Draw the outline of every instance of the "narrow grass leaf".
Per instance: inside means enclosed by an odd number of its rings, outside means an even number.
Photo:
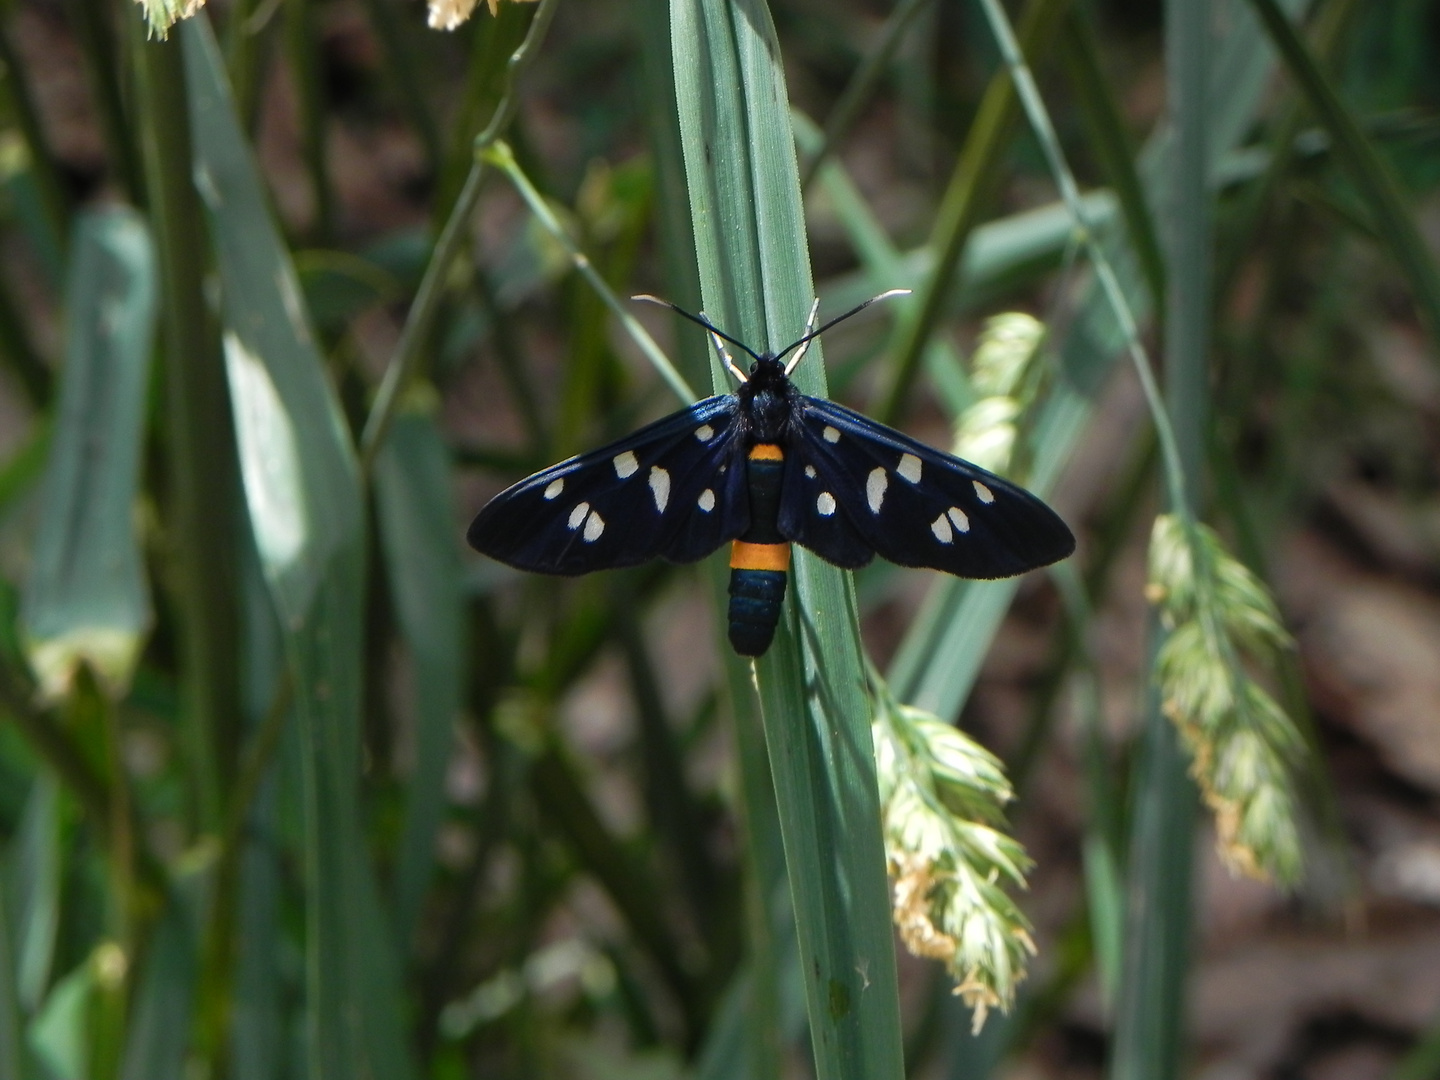
[[[791,577],[793,591],[775,645],[755,667],[796,917],[817,1077],[892,1080],[903,1074],[894,954],[864,672],[858,642],[853,586],[848,576],[797,550]],[[671,7],[673,59],[692,220],[706,311],[720,326],[758,348],[782,346],[798,336],[812,303],[813,292],[784,77],[769,12],[761,1],[673,0]],[[795,376],[803,393],[824,394],[824,369],[815,350]],[[723,371],[711,364],[716,389],[727,388]]]
[[[1163,1080],[1179,1074],[1191,924],[1194,836],[1198,803],[1188,772],[1189,756],[1161,707],[1160,693],[1152,687],[1147,703],[1140,767],[1136,775],[1127,864],[1126,936],[1110,1076],[1116,1080]],[[1198,512],[1208,415],[1207,371],[1211,310],[1212,222],[1208,84],[1212,47],[1211,13],[1201,6],[1174,0],[1166,4],[1166,60],[1171,152],[1161,217],[1166,260],[1165,394],[1185,483],[1181,492],[1170,491],[1170,501],[1186,498],[1189,505],[1169,507],[1173,513],[1189,515]],[[1162,632],[1152,617],[1152,637]]]
[[[30,1047],[39,1063],[54,1076],[87,1080],[91,1073],[93,1027],[92,1010],[97,994],[94,966],[88,957],[56,983],[28,1028],[27,1037]]]
[[[1077,93],[1077,101],[1089,138],[1089,145],[1112,186],[1125,220],[1127,233],[1144,273],[1151,301],[1158,309],[1164,295],[1164,262],[1151,213],[1136,166],[1119,102],[1102,70],[1099,45],[1092,18],[1084,4],[1074,5],[1066,14],[1066,25],[1062,45],[1062,59]]]
[[[148,230],[140,216],[121,207],[85,213],[78,221],[67,285],[66,356],[60,393],[59,418],[52,435],[44,485],[44,504],[21,613],[29,658],[45,696],[55,699],[67,690],[80,664],[88,662],[112,693],[126,686],[152,616],[143,561],[135,529],[134,509],[145,430],[146,396],[156,311],[156,268]]]
[[[0,1080],[24,1080],[27,1073],[23,1023],[20,1005],[14,947],[16,937],[11,920],[11,907],[8,889],[0,887]]]
[[[196,973],[195,930],[183,891],[172,892],[169,903],[152,934],[145,950],[142,970],[131,1002],[120,1080],[183,1080],[187,1076],[186,1059]]]
[[[285,646],[295,681],[303,794],[306,897],[306,966],[309,1071],[318,1080],[339,1080],[367,1074],[402,1080],[413,1073],[404,1033],[398,972],[390,923],[384,916],[365,843],[358,792],[364,542],[359,471],[348,432],[313,339],[292,265],[268,210],[263,186],[234,113],[221,57],[205,20],[188,20],[181,26],[196,152],[196,182],[209,212],[224,300],[226,356],[247,507],[264,575],[285,633]]]
[[[1440,339],[1440,273],[1432,252],[1422,236],[1398,182],[1333,87],[1277,0],[1250,0],[1253,7],[1309,105],[1330,136],[1335,156],[1367,205],[1377,233],[1406,276],[1418,307],[1424,314],[1433,343]]]
[[[415,723],[413,771],[408,783],[395,879],[395,919],[400,943],[410,942],[419,922],[422,902],[433,871],[436,837],[445,805],[444,775],[463,692],[464,593],[461,585],[462,569],[457,549],[449,456],[432,414],[407,410],[397,416],[376,459],[374,478],[378,518],[392,600],[413,667]]]
[[[958,715],[1018,582],[970,582],[946,579],[936,583],[896,654],[887,678],[898,698],[944,717]],[[1091,282],[1077,300],[1075,314],[1067,325],[1056,329],[1053,347],[1059,356],[1063,376],[1033,427],[1034,463],[1026,484],[1043,495],[1053,486],[1091,416],[1091,402],[1124,347],[1126,339],[1099,287]],[[1254,120],[1274,56],[1243,0],[1227,0],[1226,33],[1217,44],[1210,80],[1210,161],[1220,162],[1240,145]],[[1148,289],[1128,247],[1120,242],[1111,219],[1100,219],[1086,206],[1087,221],[1112,262],[1132,313],[1142,322],[1151,313]],[[1139,168],[1149,206],[1162,205],[1167,187],[1165,169],[1171,150],[1169,136],[1163,132],[1146,148]],[[1067,233],[1074,226],[1061,206],[1053,211],[1065,215]],[[1291,12],[1302,9],[1306,0],[1291,0]]]
[[[16,982],[20,1007],[27,1013],[34,1013],[49,986],[59,926],[62,882],[65,859],[63,816],[64,796],[58,780],[49,770],[40,770],[32,783],[12,849],[11,874],[16,950]]]
[[[235,1080],[268,1080],[283,1073],[290,1047],[285,1024],[289,995],[280,970],[285,946],[281,923],[281,890],[284,859],[280,796],[288,747],[282,742],[281,752],[260,784],[251,806],[239,866],[235,926],[235,957],[230,1022],[230,1060]],[[244,709],[250,732],[258,730],[271,706],[282,675],[284,641],[253,544],[247,542],[241,547],[240,598]],[[286,741],[291,748],[298,742],[292,726]]]
[[[1060,267],[1074,244],[1073,218],[1064,203],[1055,202],[977,226],[965,248],[960,267],[944,301],[943,314],[947,319],[983,310],[1005,296],[1032,285],[1040,276]],[[836,197],[836,214],[851,233],[858,254],[865,258],[868,266],[861,272],[839,276],[826,282],[822,308],[844,310],[874,295],[882,287],[912,287],[932,270],[934,258],[928,246],[897,253],[895,278],[874,279],[868,249],[861,246],[861,237],[849,226],[850,212]],[[1118,210],[1115,196],[1107,190],[1087,193],[1082,200],[1086,218],[1098,232],[1108,230]],[[833,161],[822,172],[822,178],[833,174],[839,166]]]

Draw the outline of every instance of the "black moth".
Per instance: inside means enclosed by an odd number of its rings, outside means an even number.
[[[905,291],[897,290],[875,298],[814,330],[815,307],[802,337],[778,353],[758,353],[700,317],[653,297],[635,297],[664,305],[708,329],[721,359],[740,384],[734,394],[710,397],[600,449],[556,464],[508,488],[481,510],[466,535],[474,549],[521,570],[572,576],[662,558],[679,563],[693,562],[732,542],[729,637],[737,654],[760,657],[771,643],[784,597],[791,543],[798,543],[839,568],[859,568],[878,554],[899,565],[932,568],[966,578],[991,579],[1016,575],[1061,560],[1074,550],[1074,536],[1057,514],[1031,493],[966,461],[931,448],[836,403],[801,394],[788,378],[813,338],[876,301]],[[748,377],[735,366],[723,343],[735,345],[753,358]]]

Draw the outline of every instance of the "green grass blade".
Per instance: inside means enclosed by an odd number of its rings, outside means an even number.
[[[1019,113],[1017,96],[1008,71],[1003,68],[992,77],[958,159],[931,231],[930,248],[935,254],[934,270],[918,284],[913,300],[905,306],[892,341],[890,367],[884,392],[873,413],[883,423],[896,423],[941,314],[944,298],[948,295],[966,247],[982,215],[996,196],[1003,173],[999,159],[1015,133]],[[1070,0],[1031,0],[1025,7],[1020,31],[1023,51],[1030,57],[1046,51],[1052,43]]]
[[[312,228],[322,243],[328,242],[334,231],[336,219],[335,194],[330,174],[326,144],[328,120],[320,39],[313,0],[284,0],[284,41],[297,101],[304,161],[310,184],[314,216]]]
[[[1090,13],[1082,3],[1067,11],[1061,56],[1077,95],[1077,101],[1093,152],[1115,192],[1126,223],[1128,236],[1137,253],[1154,305],[1158,308],[1163,302],[1165,279],[1163,256],[1123,120],[1121,108],[1101,68],[1099,43]]]
[[[44,505],[22,609],[29,659],[45,694],[55,695],[67,688],[79,664],[88,662],[112,690],[125,686],[151,620],[151,607],[133,513],[145,430],[146,395],[156,310],[155,264],[149,234],[142,219],[132,211],[117,208],[84,214],[77,225],[67,286],[67,349],[59,403],[59,418],[52,437],[44,485]]]
[[[183,61],[178,41],[149,40],[138,4],[126,13],[141,125],[144,177],[158,255],[161,297],[167,477],[166,534],[174,561],[171,598],[178,624],[178,648],[185,705],[183,737],[188,755],[187,771],[202,830],[218,832],[240,742],[239,678],[236,639],[236,542],[239,530],[235,445],[217,324],[203,293],[208,257],[201,207],[190,175],[191,141],[185,105]]]
[[[8,33],[0,33],[0,108],[6,119],[18,128],[26,152],[23,172],[5,175],[5,182],[16,202],[21,225],[29,235],[52,284],[58,285],[61,279],[68,239],[66,231],[71,212],[70,201],[32,95],[25,80],[24,69],[11,45]]]
[[[898,650],[887,678],[898,697],[942,716],[957,716],[1014,590],[1015,582],[967,582],[943,580],[936,584]],[[1091,417],[1091,402],[1125,344],[1125,337],[1098,288],[1092,286],[1081,300],[1074,321],[1054,343],[1064,377],[1035,423],[1033,439],[1035,459],[1027,484],[1042,494],[1048,491]],[[1210,142],[1213,162],[1238,148],[1254,120],[1274,57],[1246,7],[1234,1],[1229,31],[1218,45],[1210,80]],[[1087,218],[1117,271],[1128,305],[1138,320],[1148,317],[1148,291],[1130,252],[1118,242],[1113,229],[1087,206]],[[1140,171],[1150,205],[1162,205],[1167,187],[1164,169],[1170,151],[1167,139],[1160,137],[1144,152]],[[1301,9],[1305,0],[1293,0],[1292,8]]]
[[[8,889],[0,887],[0,1080],[24,1080],[27,1074],[22,1015],[20,1006],[14,945],[16,938],[11,919],[11,907]]]
[[[1190,943],[1194,838],[1198,800],[1188,774],[1189,756],[1152,687],[1134,796],[1127,874],[1125,947],[1110,1075],[1116,1080],[1164,1080],[1179,1074]],[[1167,94],[1172,144],[1164,221],[1167,270],[1165,345],[1166,402],[1186,483],[1184,512],[1195,513],[1199,508],[1208,418],[1208,361],[1211,309],[1212,221],[1209,115],[1210,15],[1202,6],[1173,0],[1166,7]],[[1152,618],[1152,633],[1162,630]]]
[[[55,1076],[90,1078],[95,1036],[92,1014],[98,995],[93,964],[87,958],[56,983],[27,1029],[27,1042],[43,1068]]]
[[[850,577],[797,550],[791,576],[793,592],[774,647],[755,665],[796,917],[817,1077],[896,1080],[903,1072],[894,956],[864,674],[858,641]],[[813,296],[787,96],[769,11],[757,0],[730,4],[712,0],[674,0],[671,6],[673,61],[691,210],[705,310],[722,328],[759,348],[785,345],[803,327]],[[824,394],[824,367],[815,352],[795,375],[802,392]],[[725,388],[723,371],[712,371],[717,389]]]
[[[398,415],[376,460],[374,476],[377,512],[388,581],[399,628],[411,656],[415,694],[414,771],[409,781],[394,886],[395,919],[399,942],[410,942],[418,925],[422,902],[434,868],[435,838],[445,806],[444,774],[453,743],[453,725],[460,710],[463,690],[465,621],[462,569],[456,545],[449,456],[433,416],[411,410]]]
[[[1159,712],[1159,700],[1152,695],[1142,745],[1142,756],[1135,773],[1135,790],[1127,870],[1126,939],[1117,1004],[1116,1027],[1109,1075],[1116,1080],[1162,1080],[1177,1075],[1182,1025],[1180,1008],[1188,969],[1193,843],[1197,802],[1186,768],[1188,760],[1173,724]]]
[[[280,971],[284,949],[280,905],[283,868],[281,844],[281,797],[286,758],[293,759],[298,737],[292,725],[282,751],[257,790],[246,821],[246,839],[239,858],[235,927],[235,954],[229,1018],[230,1044],[221,1051],[228,1053],[235,1080],[268,1080],[284,1073],[283,1064],[291,1051],[285,1025],[289,993]],[[242,663],[246,717],[252,732],[259,728],[273,703],[284,665],[282,632],[265,586],[253,545],[242,545],[241,575]]]
[[[1335,156],[1368,206],[1376,230],[1408,280],[1417,305],[1423,313],[1432,339],[1432,352],[1440,352],[1433,343],[1440,340],[1440,270],[1419,229],[1398,182],[1323,73],[1317,61],[1276,0],[1250,0],[1305,99],[1330,136]]]
[[[182,1080],[187,1076],[186,1055],[196,976],[194,927],[183,895],[175,893],[151,936],[145,951],[142,971],[131,1002],[120,1080]]]
[[[807,159],[801,187],[808,190],[818,171],[845,138],[892,61],[910,23],[917,13],[924,9],[933,0],[899,0],[888,16],[878,35],[878,40],[853,74],[825,122],[822,136],[813,149],[807,149]]]
[[[285,647],[295,680],[304,809],[304,859],[307,890],[306,961],[309,1071],[316,1080],[372,1075],[403,1080],[413,1073],[406,1042],[392,929],[384,915],[366,849],[358,795],[364,553],[364,524],[358,466],[344,421],[307,321],[295,272],[266,206],[265,191],[234,113],[219,52],[205,20],[187,20],[181,27],[195,145],[197,184],[209,212],[224,300],[226,355],[247,506],[265,578],[285,631]]]
[[[62,790],[51,772],[40,771],[31,785],[14,846],[10,870],[15,902],[16,981],[19,1006],[28,1014],[38,1007],[50,983],[59,924],[64,858],[63,802]]]

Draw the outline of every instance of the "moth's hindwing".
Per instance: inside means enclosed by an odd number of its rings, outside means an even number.
[[[607,447],[567,460],[526,478],[492,499],[472,522],[466,537],[474,549],[519,569],[561,575],[576,575],[663,558],[675,562],[694,562],[745,531],[749,522],[742,448],[736,436],[737,400],[732,396],[716,396],[660,420]]]
[[[1057,514],[1032,494],[968,462],[936,450],[831,401],[805,397],[789,458],[780,521],[781,534],[841,566],[864,565],[860,545],[901,566],[934,568],[965,578],[991,579],[1011,576],[1061,560],[1074,550],[1074,536]]]

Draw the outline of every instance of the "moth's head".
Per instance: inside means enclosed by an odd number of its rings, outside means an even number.
[[[762,381],[784,375],[784,368],[781,362],[774,353],[767,352],[762,354],[749,366],[749,374],[752,379],[758,379]]]

